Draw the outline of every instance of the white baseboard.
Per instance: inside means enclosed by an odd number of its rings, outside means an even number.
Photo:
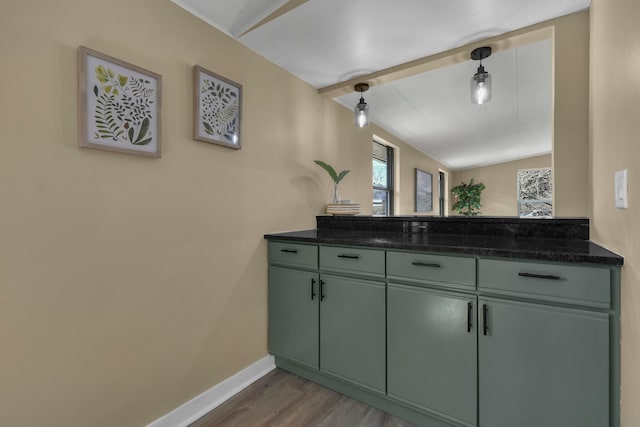
[[[204,392],[190,400],[158,419],[147,425],[147,427],[185,427],[200,418],[226,401],[271,371],[276,368],[273,356],[268,355]]]

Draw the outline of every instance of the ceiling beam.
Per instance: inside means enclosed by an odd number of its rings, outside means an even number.
[[[279,17],[300,6],[309,0],[289,0],[289,1],[260,21],[252,26],[248,29],[243,31],[239,34],[233,37],[239,38],[248,33],[258,28]]]
[[[553,37],[554,19],[477,42],[436,54],[411,61],[325,87],[319,88],[318,93],[328,98],[334,98],[354,91],[355,83],[368,83],[372,86],[375,86],[420,74],[424,72],[470,60],[470,54],[473,49],[483,46],[491,46],[494,53]]]

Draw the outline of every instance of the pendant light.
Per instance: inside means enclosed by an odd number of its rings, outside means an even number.
[[[369,84],[365,83],[359,83],[354,86],[354,90],[361,93],[360,100],[358,104],[354,107],[355,119],[355,126],[361,128],[366,127],[369,123],[369,107],[363,98],[362,93],[369,89]]]
[[[487,72],[485,70],[482,64],[482,60],[489,57],[491,55],[492,51],[491,47],[485,46],[474,49],[471,53],[471,59],[481,61],[476,73],[471,77],[471,99],[472,103],[481,105],[491,100],[491,75]]]

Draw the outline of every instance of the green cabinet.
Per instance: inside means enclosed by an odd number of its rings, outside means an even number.
[[[318,247],[315,245],[306,245],[281,242],[270,242],[268,255],[270,264],[282,265],[305,269],[317,269],[318,263]]]
[[[476,259],[468,257],[435,255],[422,253],[389,251],[387,255],[387,279],[392,280],[399,280],[409,283],[442,286],[452,289],[475,290],[476,284]]]
[[[324,248],[321,265],[333,273],[319,273],[317,269],[318,247],[270,242],[269,289],[269,352],[275,356],[333,376],[379,394],[384,394],[386,390],[385,356],[386,340],[385,313],[385,282],[367,279],[368,274],[360,274],[366,278],[351,277],[375,260],[384,275],[384,251],[350,249],[346,250],[336,247]],[[342,270],[350,276],[336,274]]]
[[[463,425],[476,425],[477,411],[477,356],[476,311],[475,296],[389,283],[387,296],[388,336],[388,362],[387,366],[388,396]]]
[[[276,365],[425,427],[619,427],[619,268],[600,265],[585,265],[332,246],[269,242],[269,352],[276,356]]]
[[[561,303],[607,309],[611,307],[611,288],[610,284],[611,270],[606,266],[572,265],[552,263],[498,260],[494,259],[479,259],[478,264],[478,288],[484,292],[493,294]]]
[[[329,274],[321,274],[322,300],[320,306],[320,370],[380,393],[385,393],[385,283],[344,277]]]
[[[480,308],[479,357],[479,425],[485,427],[589,427],[609,426],[609,318],[605,313],[489,298],[480,298],[478,303]]]
[[[318,368],[319,346],[318,337],[319,319],[318,296],[319,284],[318,273],[274,266],[269,266],[269,294],[268,298],[269,310],[269,352],[274,355],[279,356],[312,368]]]
[[[349,248],[329,246],[321,246],[319,251],[320,269],[324,272],[335,272],[339,274],[353,274],[364,277],[372,277],[384,280],[385,272],[385,252],[380,250],[365,249],[359,248]]]

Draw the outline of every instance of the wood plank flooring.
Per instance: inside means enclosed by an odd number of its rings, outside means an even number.
[[[405,421],[336,392],[279,369],[276,369],[254,383],[225,403],[190,425],[190,427],[271,427],[275,426],[308,427],[413,427],[414,425]]]

